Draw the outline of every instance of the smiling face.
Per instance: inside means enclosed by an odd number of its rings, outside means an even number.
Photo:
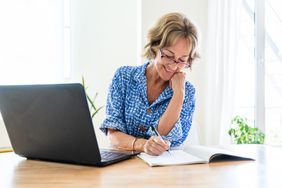
[[[154,58],[154,63],[156,70],[158,74],[162,80],[167,81],[171,79],[174,74],[175,73],[181,70],[181,68],[179,68],[181,63],[185,62],[188,60],[191,49],[191,44],[190,46],[187,40],[188,39],[181,38],[177,40],[176,40],[175,44],[169,47],[164,47],[163,49],[159,50],[155,59]]]

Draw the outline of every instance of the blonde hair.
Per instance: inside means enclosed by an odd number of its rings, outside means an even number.
[[[192,64],[192,63],[195,58],[200,58],[197,50],[198,44],[198,35],[197,30],[194,24],[187,18],[183,14],[179,13],[169,13],[162,16],[152,28],[148,31],[147,38],[148,42],[144,48],[144,52],[143,56],[148,59],[151,60],[155,58],[158,50],[167,47],[174,45],[177,40],[181,38],[187,39],[187,40],[192,46],[191,51],[189,55],[189,59],[188,61],[190,69]]]

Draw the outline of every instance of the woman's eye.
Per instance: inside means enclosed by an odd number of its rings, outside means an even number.
[[[179,62],[184,63],[188,61],[188,59],[179,59]]]
[[[172,59],[173,61],[174,57],[175,56],[168,56],[167,54],[167,58]]]

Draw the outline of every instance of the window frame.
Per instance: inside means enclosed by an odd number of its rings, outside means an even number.
[[[263,0],[255,0],[254,25],[255,23],[255,47],[254,51],[255,63],[255,86],[256,90],[255,103],[255,111],[254,115],[255,123],[255,127],[259,128],[261,131],[265,132],[265,78],[265,1]]]

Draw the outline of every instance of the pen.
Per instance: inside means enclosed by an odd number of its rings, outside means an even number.
[[[150,125],[151,128],[157,136],[159,136],[161,139],[162,140],[164,141],[159,133],[153,125]],[[170,151],[169,153],[169,148],[168,150],[165,150],[171,155]]]

